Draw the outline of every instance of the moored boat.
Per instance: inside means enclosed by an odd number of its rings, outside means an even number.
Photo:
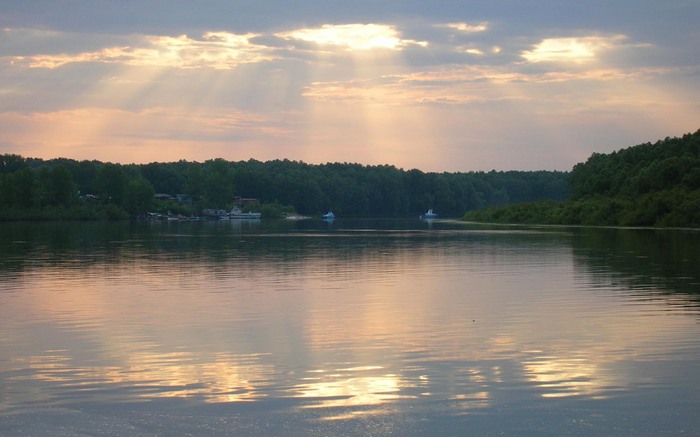
[[[426,213],[418,217],[423,220],[425,220],[434,219],[438,217],[438,214],[434,213],[433,210],[434,209],[429,209]]]
[[[229,213],[229,219],[260,219],[262,213],[258,212],[243,212],[241,208],[235,205]]]

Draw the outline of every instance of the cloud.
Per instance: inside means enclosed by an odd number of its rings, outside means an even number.
[[[353,51],[361,51],[377,49],[399,50],[410,45],[426,47],[429,43],[402,38],[396,27],[382,24],[345,24],[341,25],[325,25],[315,28],[305,28],[274,34],[249,33],[239,34],[221,31],[209,31],[196,38],[185,35],[174,36],[142,35],[135,37],[129,44],[111,45],[95,50],[76,53],[30,53],[9,57],[11,65],[30,68],[53,69],[75,63],[95,63],[180,69],[207,68],[226,70],[235,68],[243,64],[253,64],[280,59],[283,53],[296,50],[294,46],[281,46],[278,41],[298,41]],[[56,37],[56,32],[36,34],[40,38],[50,39]]]
[[[472,33],[483,32],[488,29],[488,22],[481,22],[473,24],[467,23],[450,23],[439,26],[456,30],[463,33]]]
[[[522,53],[522,57],[527,61],[532,63],[545,62],[564,62],[583,63],[596,60],[601,52],[615,48],[628,38],[623,35],[613,35],[611,36],[564,37],[562,38],[548,38],[543,40],[530,50],[527,50]]]
[[[326,24],[320,27],[300,29],[288,32],[277,33],[277,36],[289,40],[297,40],[314,43],[323,46],[331,46],[340,47],[350,50],[360,50],[383,49],[399,50],[408,45],[428,46],[426,41],[419,42],[414,40],[402,39],[398,31],[393,26],[382,24],[352,24],[334,25]]]
[[[0,123],[5,149],[32,156],[56,156],[58,150],[82,147],[79,155],[110,160],[175,159],[178,152],[189,159],[206,152],[206,156],[348,160],[394,163],[409,167],[426,165],[425,146],[430,144],[433,169],[453,168],[460,160],[470,168],[522,166],[528,158],[513,146],[522,143],[550,145],[541,156],[552,157],[551,167],[569,168],[575,157],[556,157],[551,148],[566,144],[584,151],[574,159],[583,158],[598,145],[633,144],[624,138],[649,139],[697,129],[698,104],[696,31],[686,21],[698,7],[674,10],[654,3],[622,15],[612,2],[605,13],[572,1],[559,10],[520,2],[505,7],[495,2],[452,4],[374,2],[322,4],[306,0],[281,14],[277,4],[262,1],[245,8],[224,2],[213,8],[179,0],[165,10],[148,2],[115,2],[109,10],[95,9],[80,0],[58,3],[26,15],[23,1],[6,8],[0,20]]]
[[[184,69],[197,68],[232,69],[242,64],[255,63],[274,59],[273,49],[250,42],[257,34],[245,34],[241,35],[225,32],[207,32],[197,39],[182,35],[176,37],[164,36],[143,36],[134,45],[108,47],[95,51],[72,54],[40,54],[12,57],[12,64],[33,68],[42,68],[53,69],[72,63],[95,63],[122,64],[132,66],[144,66],[178,68]]]
[[[338,100],[358,102],[381,102],[386,105],[424,104],[428,103],[460,105],[511,100],[536,100],[541,98],[540,89],[534,90],[534,86],[551,86],[555,84],[576,82],[580,85],[586,83],[590,84],[606,82],[635,82],[661,76],[669,72],[665,69],[647,68],[628,70],[613,68],[601,68],[579,71],[558,71],[530,72],[511,66],[462,66],[382,76],[374,79],[339,81],[315,82],[306,87],[304,96],[311,99],[323,101]]]
[[[483,50],[475,48],[466,48],[464,49],[465,53],[473,55],[484,55],[485,53]]]

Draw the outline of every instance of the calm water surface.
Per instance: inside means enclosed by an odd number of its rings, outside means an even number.
[[[491,227],[456,223],[383,220],[338,220],[330,225],[317,219],[296,222],[0,223],[0,436],[80,435],[287,435],[310,436],[361,435],[697,435],[700,423],[700,232],[677,230]]]

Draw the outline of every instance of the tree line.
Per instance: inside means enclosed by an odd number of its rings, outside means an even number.
[[[684,135],[626,148],[607,154],[593,153],[586,162],[575,165],[570,175],[570,195],[565,202],[539,202],[468,212],[464,218],[468,220],[521,223],[629,226],[655,226],[700,227],[700,130]]]
[[[155,208],[166,209],[189,215],[199,214],[203,208],[231,208],[235,196],[258,199],[262,205],[282,205],[291,207],[298,213],[311,215],[330,210],[341,216],[397,216],[422,213],[430,207],[444,216],[460,216],[466,211],[492,206],[548,199],[561,201],[569,195],[569,173],[552,171],[504,171],[450,173],[424,172],[416,169],[404,170],[388,165],[369,166],[351,163],[330,163],[317,165],[288,160],[256,161],[231,161],[216,159],[199,162],[182,161],[168,163],[118,164],[95,161],[79,161],[63,158],[47,160],[6,154],[0,156],[0,218],[121,218],[142,214]],[[176,201],[160,202],[153,197],[157,193],[178,196],[187,202]]]

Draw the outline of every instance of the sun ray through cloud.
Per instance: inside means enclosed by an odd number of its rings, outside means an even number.
[[[204,143],[213,148],[212,153],[231,155],[229,148],[237,146],[254,156],[266,139],[284,137],[287,127],[264,116],[256,116],[254,109],[242,117],[230,117],[231,113],[245,114],[236,108],[236,100],[246,100],[249,88],[260,92],[254,99],[280,100],[270,94],[288,90],[254,86],[259,77],[255,68],[240,68],[249,65],[257,65],[273,58],[266,47],[253,47],[249,41],[250,35],[237,35],[219,32],[207,32],[199,41],[185,36],[173,37],[143,36],[135,47],[110,47],[90,53],[17,56],[11,62],[30,69],[69,70],[78,65],[110,65],[108,73],[82,85],[80,93],[72,96],[71,107],[33,117],[38,127],[30,135],[38,153],[44,155],[42,148],[48,147],[61,156],[75,154],[85,156],[90,154],[76,151],[91,147],[101,150],[100,156],[117,156],[121,159],[145,159],[195,157]],[[160,151],[145,152],[150,147],[158,144]],[[252,124],[241,120],[262,120]],[[274,151],[263,155],[272,159]]]
[[[280,34],[284,38],[317,44],[320,49],[316,52],[320,59],[319,65],[326,66],[313,71],[314,79],[303,94],[308,99],[309,127],[307,145],[323,155],[326,151],[323,147],[332,147],[332,153],[346,161],[355,161],[359,155],[363,161],[377,164],[391,162],[400,165],[410,162],[405,156],[415,154],[409,145],[419,142],[429,142],[426,121],[420,107],[401,107],[392,94],[397,93],[397,84],[384,84],[385,78],[408,71],[402,59],[402,50],[409,45],[426,47],[427,43],[403,38],[397,30],[390,26],[375,24],[352,24],[348,25],[324,25],[318,28],[301,30]],[[338,68],[344,71],[338,75]],[[334,160],[331,155],[326,160]]]
[[[222,14],[214,21],[181,16],[176,7],[156,17],[149,6],[132,5],[144,14],[132,22],[110,25],[103,15],[91,27],[77,16],[32,14],[11,4],[0,18],[0,125],[4,127],[6,150],[40,151],[43,158],[64,154],[81,158],[70,150],[114,150],[113,160],[143,159],[147,147],[181,151],[185,156],[218,155],[231,159],[302,159],[312,162],[355,161],[439,170],[541,165],[532,156],[551,156],[552,167],[565,170],[605,141],[606,146],[693,130],[699,116],[697,48],[688,44],[694,34],[680,33],[689,7],[654,9],[623,20],[612,14],[605,21],[581,9],[567,22],[552,22],[540,8],[518,9],[523,16],[497,8],[470,5],[447,11],[438,5],[417,15],[400,6],[392,14],[381,8],[369,13],[298,8],[276,15]],[[657,24],[674,15],[676,25],[659,28],[636,21],[645,14]],[[575,148],[575,156],[559,152]],[[427,147],[434,153],[425,159]]]

